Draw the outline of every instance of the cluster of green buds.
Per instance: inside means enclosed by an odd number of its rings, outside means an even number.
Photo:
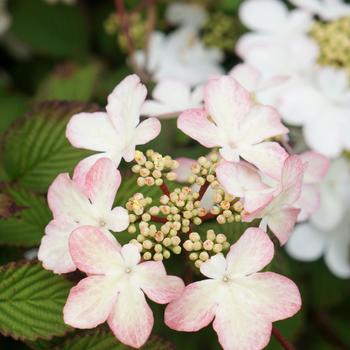
[[[147,150],[146,154],[140,151],[136,151],[135,158],[136,164],[132,167],[132,171],[139,176],[137,180],[137,183],[140,187],[145,186],[162,186],[164,182],[164,178],[170,181],[176,181],[176,175],[174,171],[178,166],[178,162],[174,160],[169,156],[163,156],[159,153],[152,150]]]
[[[194,262],[195,267],[200,268],[201,264],[209,259],[213,255],[223,252],[227,251],[229,249],[230,245],[225,235],[221,233],[215,234],[214,230],[208,230],[204,241],[201,237],[199,233],[195,232],[190,233],[187,240],[183,244],[183,248],[187,251],[189,255],[189,259]]]
[[[214,12],[210,14],[209,19],[205,25],[203,29],[203,41],[206,45],[210,47],[215,47],[227,51],[231,51],[235,43],[239,37],[242,33],[242,27],[237,17],[231,14],[226,14],[223,12]]]
[[[311,37],[317,42],[320,49],[320,54],[318,60],[319,64],[324,65],[328,65],[340,68],[346,68],[350,75],[350,17],[343,17],[343,18],[329,22],[316,22],[310,32]]]
[[[152,150],[144,152],[136,151],[132,172],[138,175],[137,183],[140,187],[147,186],[159,186],[163,193],[157,199],[145,196],[141,193],[134,194],[126,204],[130,221],[128,232],[134,236],[131,241],[139,244],[140,249],[143,259],[159,261],[170,258],[172,254],[176,255],[186,250],[186,256],[193,262],[195,267],[199,268],[202,263],[217,253],[227,251],[230,245],[223,233],[215,234],[214,230],[208,230],[205,238],[202,238],[195,228],[199,226],[206,221],[215,219],[220,224],[237,222],[241,221],[241,215],[243,211],[243,206],[239,199],[225,192],[216,179],[216,169],[219,159],[218,153],[213,153],[205,157],[201,157],[191,166],[192,175],[188,178],[190,186],[180,185],[171,191],[166,182],[173,182],[176,178],[175,170],[178,166],[178,162],[169,156],[164,156]],[[203,208],[201,200],[208,189],[212,192],[212,200],[210,209]]]
[[[187,181],[191,184],[196,184],[199,186],[203,186],[206,182],[210,184],[213,188],[220,186],[218,182],[215,175],[216,169],[218,163],[219,157],[218,153],[214,152],[207,157],[202,156],[198,159],[196,163],[191,166],[191,170],[192,174]]]
[[[215,192],[213,198],[214,204],[210,210],[210,213],[214,216],[216,216],[216,221],[220,224],[239,222],[241,221],[241,217],[243,213],[243,205],[239,199],[225,192],[222,188],[218,188]]]
[[[130,13],[127,19],[128,23],[128,32],[131,37],[136,49],[142,49],[144,44],[146,27],[146,22],[142,17],[140,13]],[[116,13],[111,13],[105,21],[104,26],[106,33],[110,35],[117,35],[118,43],[120,48],[125,52],[127,52],[127,39],[124,34],[123,25],[120,19]]]

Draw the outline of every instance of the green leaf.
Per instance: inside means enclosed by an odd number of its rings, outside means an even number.
[[[18,120],[8,131],[3,140],[4,147],[3,162],[4,169],[9,178],[19,184],[26,188],[42,192],[46,192],[48,187],[57,175],[62,172],[71,172],[78,162],[90,154],[90,152],[73,148],[69,143],[65,136],[65,131],[66,125],[73,114],[84,111],[88,112],[96,110],[82,103],[54,102],[41,103],[27,116]]]
[[[43,82],[38,89],[36,99],[44,101],[58,99],[56,100],[77,101],[89,101],[93,93],[100,71],[100,66],[98,63],[94,63],[83,66],[78,66],[71,63],[67,63],[57,67]]]
[[[54,6],[50,6],[41,0],[12,0],[10,11],[13,18],[13,22],[11,28],[11,32],[20,40],[29,46],[38,53],[60,58],[69,57],[80,57],[87,51],[89,38],[88,35],[89,31],[86,18],[81,10],[78,6],[66,6],[62,4],[58,4]]]
[[[68,293],[71,287],[71,283],[61,276],[55,275],[48,271],[43,269],[39,263],[12,263],[0,268],[0,330],[2,334],[11,336],[16,339],[36,340],[37,338],[49,339],[54,336],[62,336],[68,331],[69,327],[63,323],[62,312]]]
[[[0,105],[1,107],[0,112],[0,134],[3,133],[14,120],[23,115],[27,107],[27,99],[23,96],[18,95],[2,94],[0,92]]]
[[[132,348],[121,343],[114,336],[111,331],[98,330],[90,332],[84,335],[80,335],[68,340],[63,344],[54,349],[56,350],[120,350],[128,350]],[[174,349],[172,345],[168,342],[163,340],[160,338],[154,336],[149,339],[149,341],[140,349],[145,350],[170,350]]]
[[[10,197],[12,211],[7,218],[0,219],[0,244],[3,244],[15,246],[24,246],[28,247],[38,245],[44,232],[45,227],[50,220],[51,214],[44,198],[38,195],[34,194],[27,190],[16,188],[8,188],[6,195]]]

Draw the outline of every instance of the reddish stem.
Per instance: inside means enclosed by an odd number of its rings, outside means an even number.
[[[162,217],[151,215],[151,221],[159,223],[166,223],[168,220],[164,217]]]
[[[204,184],[204,185],[201,186],[199,190],[199,196],[198,200],[201,200],[206,192],[210,184],[207,180]]]
[[[210,213],[208,213],[202,217],[201,218],[202,222],[203,222],[213,219],[217,217],[217,215]]]
[[[135,59],[135,49],[134,45],[129,29],[129,22],[128,15],[125,8],[124,1],[125,0],[114,0],[117,12],[117,16],[119,17],[121,23],[121,27],[126,39],[127,44],[127,48],[129,56],[130,62],[136,74],[138,74],[141,79],[146,83],[149,79],[148,75],[139,67]]]
[[[281,333],[277,328],[273,327],[272,329],[272,333],[278,342],[279,342],[283,349],[288,350],[294,350],[294,346],[285,339]]]
[[[161,184],[160,187],[160,188],[165,195],[170,196],[170,191],[167,185],[163,182],[162,186]]]

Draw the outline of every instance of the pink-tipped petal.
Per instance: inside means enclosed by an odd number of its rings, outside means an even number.
[[[87,174],[86,179],[86,190],[91,201],[96,207],[101,208],[101,211],[110,210],[112,207],[116,194],[121,182],[121,177],[120,173],[116,168],[112,161],[107,158],[101,158],[96,162]]]
[[[152,140],[158,136],[161,130],[161,125],[160,121],[156,118],[148,118],[142,122],[137,126],[133,140],[134,145],[142,145],[147,143]]]
[[[283,192],[280,196],[283,203],[291,205],[295,203],[299,198],[301,193],[303,180],[304,170],[304,166],[300,157],[295,155],[294,156],[290,156],[285,160],[284,165],[282,171],[281,183],[282,191]]]
[[[97,228],[90,226],[82,226],[75,230],[71,235],[69,241],[69,249],[73,260],[78,269],[89,274],[116,274],[123,266],[120,254],[120,247],[119,245],[111,234],[109,238]]]
[[[180,298],[172,302],[166,307],[165,314],[165,322],[167,326],[175,330],[180,331],[192,332],[197,331],[207,326],[213,319],[215,315],[215,311],[217,306],[215,298],[215,293],[218,289],[219,283],[213,280],[204,280],[202,281],[193,283],[187,286]]]
[[[285,160],[288,156],[287,152],[276,142],[265,142],[249,147],[245,147],[241,152],[241,156],[247,161],[253,164],[264,173],[270,176],[275,179],[279,179],[281,175],[281,171]]]
[[[247,90],[251,92],[256,91],[259,85],[261,77],[261,75],[258,70],[257,70],[253,67],[251,65],[242,63],[237,65],[230,71],[229,75],[236,80]]]
[[[203,275],[210,278],[217,279],[221,278],[225,275],[226,269],[226,260],[222,253],[220,253],[213,256],[208,260],[201,265],[200,270]]]
[[[128,132],[136,127],[139,123],[141,108],[147,94],[147,90],[145,86],[141,84],[140,79],[137,75],[133,74],[128,76],[119,83],[108,97],[108,103],[106,109],[109,117],[114,126],[121,134],[124,132]]]
[[[178,120],[177,125],[180,130],[206,147],[210,148],[214,147],[219,146],[221,142],[220,137],[220,129],[214,124],[208,120],[207,115],[205,111],[200,109],[190,109],[180,114]]]
[[[217,167],[216,172],[217,176],[220,183],[225,189],[226,191],[235,196],[240,197],[244,197],[247,191],[258,191],[266,189],[267,187],[262,181],[260,176],[256,169],[243,162],[237,163],[223,162]]]
[[[227,265],[228,273],[234,275],[247,275],[261,270],[272,260],[274,253],[274,247],[272,242],[266,233],[262,230],[258,228],[248,228],[236,243],[232,245],[227,257]]]
[[[65,323],[76,328],[85,329],[91,329],[106,321],[111,311],[118,294],[115,281],[112,277],[98,276],[91,276],[82,280],[74,287],[71,290],[64,308],[63,313]]]
[[[62,221],[79,222],[83,222],[88,217],[90,217],[91,211],[91,204],[81,188],[70,179],[68,174],[64,173],[57,176],[56,178],[49,188],[48,193],[48,203],[55,219],[62,219]]]
[[[221,296],[223,301],[218,307],[213,325],[214,329],[218,335],[219,341],[224,350],[240,350],[244,349],[255,350],[259,350],[265,348],[270,339],[272,326],[271,322],[262,314],[257,313],[255,308],[251,307],[251,300],[247,299],[245,295],[246,290],[227,288]]]
[[[116,302],[108,319],[108,324],[111,329],[118,340],[125,344],[135,348],[140,348],[147,340],[150,336],[154,321],[152,312],[146,301],[143,293],[140,289],[132,288],[129,286],[125,286],[125,288],[121,289]]]
[[[176,168],[174,172],[175,172],[177,176],[176,180],[181,183],[187,182],[189,178],[192,175],[191,166],[197,163],[196,160],[188,158],[182,157],[181,157],[176,159],[176,160],[179,164],[178,168]]]
[[[298,216],[300,212],[300,209],[290,208],[286,208],[288,209],[283,209],[279,211],[270,217],[268,219],[268,225],[271,230],[276,236],[279,240],[282,246],[286,243],[292,232],[296,223]]]
[[[289,188],[290,186],[294,186],[295,184],[300,182],[300,178],[302,178],[304,171],[304,166],[302,160],[299,156],[295,155],[291,155],[293,156],[290,156],[285,160],[282,172],[281,184],[283,189]]]
[[[273,198],[272,193],[269,191],[250,191],[246,193],[246,194],[243,201],[244,205],[244,210],[249,213],[253,212],[260,209],[259,208],[265,207],[268,203],[270,203]]]
[[[121,255],[122,255],[125,266],[129,267],[129,268],[133,267],[139,263],[141,259],[141,256],[137,245],[135,244],[130,243],[125,245],[124,245],[121,250]]]
[[[164,266],[161,262],[149,261],[140,264],[134,268],[137,274],[138,282],[141,288],[147,296],[147,297],[156,302],[161,304],[165,304],[170,302],[180,297],[184,289],[184,283],[179,277],[167,275]]]
[[[257,170],[253,167],[243,162],[237,163],[222,162],[216,169],[216,174],[220,183],[228,193],[241,198],[244,203],[244,207],[246,211],[251,212],[262,206],[271,200],[271,191],[268,191],[268,187],[264,184]]]
[[[74,147],[103,152],[110,150],[110,147],[117,142],[117,135],[111,122],[106,113],[98,112],[93,113],[80,113],[73,116],[67,125],[66,134],[67,138]]]
[[[304,181],[307,183],[317,183],[323,179],[326,175],[330,166],[330,162],[328,158],[316,152],[303,152],[305,153],[300,154],[300,157],[303,163],[306,164],[304,176]]]
[[[250,93],[246,90],[235,80],[229,76],[224,76],[217,79],[213,79],[206,85],[204,94],[205,106],[206,110],[217,126],[223,130],[228,130],[234,133],[237,131],[239,123],[243,120],[250,109],[252,104]]]
[[[70,256],[68,244],[69,236],[76,227],[76,224],[61,222],[53,220],[45,227],[45,234],[42,238],[38,253],[38,259],[42,261],[44,269],[52,270],[53,272],[58,274],[71,272],[75,270],[76,266]]]
[[[311,217],[320,207],[320,190],[318,186],[314,184],[304,184],[299,198],[294,205],[296,207],[302,209],[298,217],[298,222],[304,221]]]
[[[121,232],[127,229],[128,226],[130,222],[129,220],[129,216],[128,212],[125,208],[121,207],[115,207],[106,218],[106,223],[109,229],[113,231],[114,232]]]
[[[261,308],[261,313],[263,313],[267,316],[269,320],[273,322],[285,319],[293,316],[300,310],[301,304],[301,297],[297,286],[293,281],[286,277],[272,272],[255,273],[242,281],[240,283],[249,290],[253,291],[251,297],[256,304],[257,309]],[[246,298],[250,298],[249,293]]]
[[[113,160],[111,155],[107,153],[99,153],[88,157],[80,161],[77,165],[74,170],[73,179],[76,184],[88,195],[88,193],[86,189],[86,177],[88,173],[96,162],[100,159],[103,158],[107,158],[111,159],[114,163],[115,167],[118,167],[119,164],[121,159],[120,155],[118,159],[114,158],[113,157]]]
[[[275,136],[287,134],[289,131],[281,122],[280,116],[276,109],[270,106],[260,105],[255,105],[249,112],[243,120],[240,125],[240,138],[242,142],[251,144],[255,144],[264,141],[264,140]]]

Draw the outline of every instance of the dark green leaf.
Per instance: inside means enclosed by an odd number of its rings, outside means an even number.
[[[80,67],[71,63],[67,63],[57,67],[54,72],[50,74],[44,82],[39,86],[36,98],[38,100],[54,100],[79,101],[88,101],[92,96],[100,70],[99,64],[94,63]]]
[[[10,335],[16,339],[35,340],[39,338],[49,339],[54,336],[60,336],[66,333],[69,327],[63,323],[62,312],[71,284],[63,276],[55,275],[48,271],[43,269],[39,263],[12,263],[0,268],[0,331],[5,335]]]
[[[44,198],[35,194],[34,194],[27,190],[16,188],[9,188],[6,194],[10,199],[12,203],[12,208],[10,214],[7,218],[0,219],[0,244],[12,245],[15,246],[26,246],[28,247],[39,244],[45,228],[51,218],[51,214]]]
[[[83,111],[92,111],[91,107],[81,103],[50,102],[39,104],[27,117],[22,118],[12,125],[4,137],[3,165],[5,171],[10,179],[27,188],[42,192],[46,192],[48,187],[57,175],[62,172],[70,172],[80,160],[90,154],[89,152],[73,148],[69,143],[65,136],[65,132],[66,124],[73,114]]]

